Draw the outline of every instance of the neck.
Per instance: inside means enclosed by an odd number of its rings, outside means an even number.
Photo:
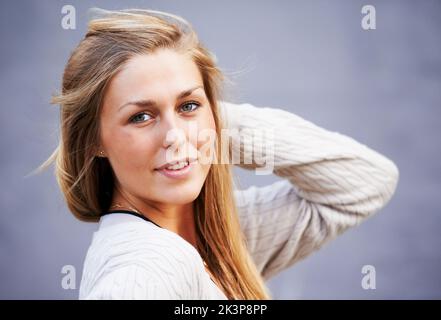
[[[193,203],[183,204],[184,205],[166,204],[161,204],[143,201],[141,200],[132,198],[128,201],[119,195],[115,195],[111,205],[118,204],[127,209],[131,207],[160,226],[177,234],[195,247],[197,249],[194,215]]]

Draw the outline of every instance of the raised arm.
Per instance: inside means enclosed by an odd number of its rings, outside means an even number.
[[[394,193],[399,177],[399,172],[395,164],[384,156],[349,137],[339,133],[326,130],[292,113],[277,108],[257,107],[250,104],[236,104],[221,101],[221,109],[229,129],[237,129],[240,135],[233,139],[233,152],[239,152],[243,155],[252,153],[253,146],[262,147],[273,142],[274,158],[274,174],[285,179],[264,187],[253,186],[247,189],[235,191],[236,199],[242,228],[247,240],[249,250],[264,278],[267,279],[307,256],[347,229],[357,225],[386,205]],[[257,130],[273,131],[273,141],[263,139],[254,135]],[[255,169],[264,165],[253,162],[252,164],[237,164],[242,168]]]

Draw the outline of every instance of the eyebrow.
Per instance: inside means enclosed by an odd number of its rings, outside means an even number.
[[[157,103],[153,100],[139,100],[135,101],[130,101],[124,104],[118,108],[118,112],[119,111],[126,106],[131,105],[136,105],[142,107],[146,107],[155,106],[156,104]],[[183,91],[177,96],[177,100],[182,99],[192,94],[192,92],[200,88],[204,89],[203,88],[202,84],[197,86]]]

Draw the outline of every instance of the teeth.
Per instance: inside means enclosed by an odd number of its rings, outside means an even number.
[[[183,168],[188,165],[188,161],[182,161],[184,162],[180,162],[174,165],[172,165],[166,168],[166,169],[171,170],[178,170]]]

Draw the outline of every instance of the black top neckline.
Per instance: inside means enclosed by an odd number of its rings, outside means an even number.
[[[163,228],[148,218],[134,211],[128,210],[110,210],[100,214],[102,215],[100,216],[108,215],[114,213],[120,213],[132,215],[154,224],[160,228]]]

